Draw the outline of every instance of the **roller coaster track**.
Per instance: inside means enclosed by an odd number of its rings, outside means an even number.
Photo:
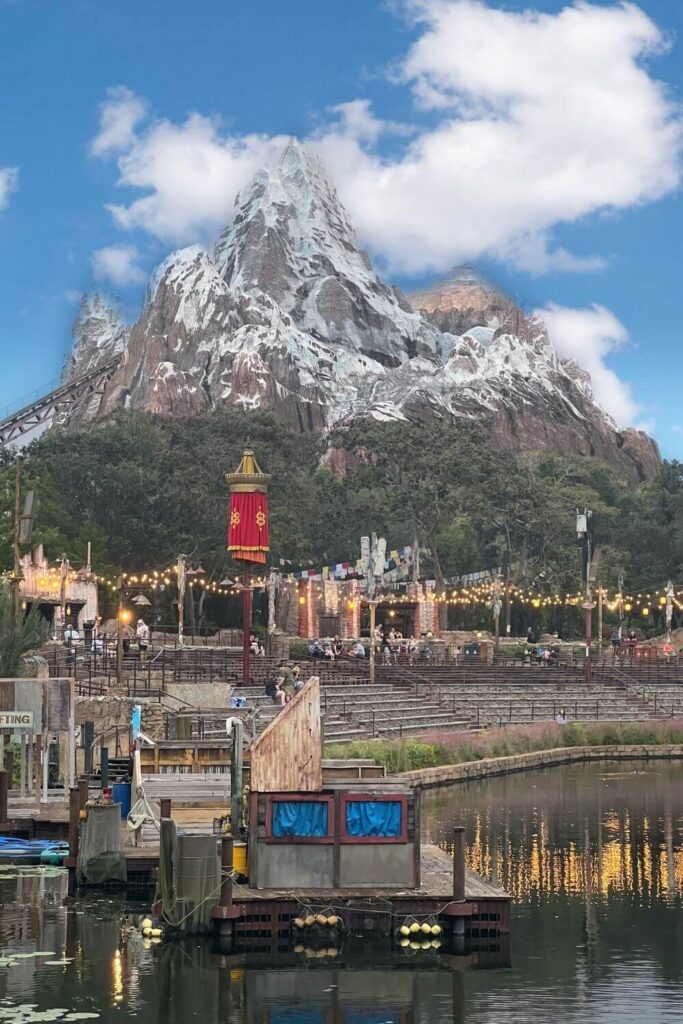
[[[15,442],[25,434],[48,422],[57,414],[70,406],[78,399],[91,394],[102,394],[106,385],[119,363],[118,358],[99,366],[85,374],[56,388],[45,395],[24,406],[0,421],[0,448]]]

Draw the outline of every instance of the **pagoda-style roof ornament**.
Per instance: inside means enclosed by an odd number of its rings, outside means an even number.
[[[272,475],[262,472],[251,447],[247,447],[244,451],[241,461],[236,471],[225,475],[225,479],[229,486],[231,493],[248,492],[266,493]]]

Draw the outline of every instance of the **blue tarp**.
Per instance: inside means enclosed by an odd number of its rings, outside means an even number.
[[[274,801],[272,805],[272,833],[274,837],[326,837],[328,833],[328,806],[326,802],[314,801]]]
[[[346,805],[346,834],[351,837],[400,837],[402,833],[402,801],[349,801]]]

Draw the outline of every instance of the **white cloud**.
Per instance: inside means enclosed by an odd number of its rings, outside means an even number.
[[[554,304],[549,305],[537,311],[546,323],[551,341],[561,357],[574,360],[591,375],[595,399],[613,418],[619,426],[645,425],[641,420],[642,409],[633,397],[631,385],[621,380],[606,362],[610,355],[628,345],[630,341],[628,330],[610,310],[601,305],[594,304],[589,308],[570,308]]]
[[[108,282],[116,286],[125,286],[130,284],[143,283],[146,279],[146,274],[139,265],[139,254],[135,246],[123,245],[113,245],[94,251],[92,258],[93,273],[97,281]]]
[[[133,142],[136,127],[145,116],[146,103],[127,87],[121,85],[108,88],[105,101],[100,105],[99,131],[91,142],[89,150],[92,156],[104,157],[126,150]]]
[[[229,220],[237,191],[262,167],[275,161],[286,144],[287,136],[268,137],[256,134],[244,136],[221,136],[217,122],[194,112],[180,125],[165,120],[154,123],[137,137],[126,153],[119,157],[120,185],[143,189],[147,193],[127,206],[113,204],[109,207],[118,225],[125,229],[141,227],[167,242],[180,243],[208,237],[224,226]]]
[[[11,167],[0,168],[0,210],[4,209],[8,204],[10,195],[18,186],[18,181],[19,173],[17,168]]]
[[[555,14],[498,10],[479,0],[403,0],[403,8],[415,22],[419,37],[391,72],[396,87],[411,89],[416,107],[411,127],[378,119],[367,100],[358,98],[334,108],[333,119],[312,136],[366,245],[393,272],[445,271],[455,263],[489,255],[538,274],[549,269],[592,270],[603,264],[602,256],[578,257],[552,245],[553,228],[602,211],[618,211],[657,199],[679,186],[682,117],[665,87],[650,74],[643,60],[665,49],[667,40],[655,23],[632,2],[600,6],[576,0]],[[174,244],[207,238],[227,222],[235,194],[259,166],[274,160],[286,140],[253,134],[225,135],[216,121],[194,112],[180,125],[164,120],[133,130],[143,104],[120,86],[103,107],[111,116],[92,145],[101,153],[119,149],[120,185],[140,189],[144,194],[129,204],[109,207],[121,228],[141,227]],[[382,154],[378,145],[386,131],[413,132],[402,145]]]

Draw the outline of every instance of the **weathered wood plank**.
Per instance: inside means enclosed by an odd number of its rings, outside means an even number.
[[[322,762],[320,700],[319,680],[313,676],[270,723],[257,739],[251,744],[250,782],[251,792],[319,792],[322,788]]]

